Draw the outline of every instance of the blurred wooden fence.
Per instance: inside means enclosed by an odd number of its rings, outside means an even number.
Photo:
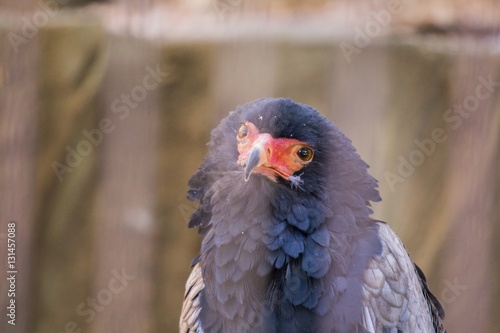
[[[194,230],[187,230],[187,219],[195,207],[185,199],[186,182],[202,160],[211,129],[230,111],[239,105],[262,96],[284,96],[315,106],[350,137],[379,180],[383,202],[375,205],[376,217],[389,222],[402,237],[414,259],[427,273],[431,286],[446,308],[448,332],[498,332],[500,303],[498,252],[500,181],[500,60],[497,42],[468,37],[418,36],[375,38],[348,61],[341,47],[343,39],[254,31],[248,35],[242,26],[236,35],[229,29],[209,38],[186,37],[150,39],[109,32],[101,21],[69,13],[60,15],[16,48],[12,33],[23,36],[23,26],[4,23],[0,26],[0,254],[1,265],[0,332],[175,332],[190,261],[196,255],[200,240]],[[16,327],[7,323],[7,222],[16,222]]]

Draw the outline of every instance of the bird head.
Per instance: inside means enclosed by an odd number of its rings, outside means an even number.
[[[314,156],[314,151],[309,143],[290,138],[275,138],[268,133],[261,133],[259,129],[256,125],[249,121],[245,121],[240,126],[236,138],[239,155],[237,162],[245,168],[245,180],[248,180],[250,176],[253,172],[260,173],[275,182],[278,176],[285,180],[290,180],[296,172],[300,171],[311,162]]]
[[[281,98],[282,99],[263,99],[255,101],[240,107],[223,120],[219,126],[213,130],[208,153],[202,166],[199,171],[204,173],[206,180],[209,173],[214,176],[228,171],[243,181],[249,186],[264,179],[275,185],[312,192],[318,191],[324,184],[328,173],[326,161],[329,155],[325,149],[329,149],[332,132],[332,124],[312,107]],[[191,185],[197,179],[202,179],[195,175]]]
[[[226,193],[242,193],[235,196],[240,197],[248,193],[257,193],[263,198],[292,197],[300,196],[308,200],[315,197],[322,201],[329,201],[334,197],[337,202],[344,200],[352,202],[353,198],[363,206],[370,201],[376,201],[380,199],[377,189],[377,181],[367,173],[368,165],[360,158],[350,140],[313,107],[282,98],[268,98],[254,101],[240,107],[226,117],[212,132],[208,152],[198,171],[189,181],[188,198],[192,200],[202,200],[205,207],[198,212],[210,211],[210,199],[213,193],[221,193],[221,189],[228,187]],[[199,220],[189,225],[201,225]],[[193,219],[198,220],[196,214]]]

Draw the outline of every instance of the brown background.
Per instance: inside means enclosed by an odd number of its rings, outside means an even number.
[[[197,253],[200,238],[185,225],[195,206],[185,199],[186,182],[202,160],[211,129],[233,108],[258,97],[273,96],[289,97],[317,108],[350,137],[380,183],[383,202],[375,204],[375,217],[387,221],[398,232],[415,261],[426,271],[432,290],[445,306],[448,332],[498,332],[500,328],[499,260],[500,184],[500,84],[478,102],[477,109],[460,116],[460,125],[454,126],[442,117],[456,104],[473,101],[481,77],[500,82],[499,34],[500,10],[496,1],[401,1],[401,12],[390,15],[390,23],[379,28],[349,61],[342,52],[342,43],[355,44],[358,32],[377,25],[381,11],[388,10],[388,2],[311,1],[306,5],[297,1],[136,1],[99,2],[69,1],[64,7],[54,0],[50,11],[38,3],[0,1],[0,304],[0,332],[175,332],[190,261]],[[16,290],[17,326],[7,325],[6,234],[9,221],[16,221]],[[99,129],[104,118],[112,127],[60,180],[53,170],[54,161],[67,166],[68,149],[85,149],[86,132]],[[390,187],[387,174],[397,175],[401,161],[415,158],[419,165]],[[428,142],[437,128],[446,137],[425,155],[415,141]],[[164,73],[157,87],[147,91],[143,86],[150,69]],[[79,313],[89,298],[101,299],[95,318]],[[110,293],[116,272],[126,272],[129,278],[121,291]],[[16,49],[12,42],[13,33],[26,39]],[[129,107],[123,100],[125,94],[132,98]]]

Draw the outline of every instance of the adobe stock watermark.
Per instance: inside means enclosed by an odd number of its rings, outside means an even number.
[[[252,332],[259,331],[263,327],[265,327],[266,322],[273,314],[277,306],[286,301],[287,296],[282,294],[271,300],[266,300],[253,305],[252,310],[246,313],[244,320],[238,323],[237,332]],[[292,295],[298,291],[302,293],[302,290],[304,283],[301,278],[295,275],[292,275],[287,278],[285,289],[286,288],[288,295]],[[308,277],[309,280],[314,278]]]
[[[454,302],[467,288],[467,286],[459,283],[457,277],[455,277],[451,283],[448,279],[444,280],[444,284],[447,286],[441,291],[440,295],[440,299],[443,303],[448,304],[450,304]]]
[[[413,140],[416,147],[407,156],[399,155],[398,158],[399,163],[396,172],[385,171],[384,176],[385,180],[392,192],[394,192],[398,184],[404,182],[413,174],[417,167],[423,164],[427,158],[431,156],[436,150],[437,146],[447,141],[448,136],[443,128],[433,128],[430,137],[421,140],[417,139]],[[488,98],[492,95],[496,88],[500,86],[500,81],[495,81],[491,74],[486,78],[480,75],[477,79],[478,83],[474,89],[474,93],[465,97],[461,103],[454,104],[453,107],[446,110],[443,115],[444,122],[453,130],[460,128],[464,120],[470,117],[479,107],[482,101]]]
[[[117,124],[113,122],[110,118],[103,118],[98,122],[98,127],[90,130],[86,129],[82,130],[82,135],[85,139],[80,140],[74,147],[67,145],[65,148],[66,154],[64,162],[53,161],[51,166],[59,181],[62,182],[66,173],[71,173],[82,163],[83,159],[91,154],[97,146],[101,144],[105,135],[113,132],[116,128]],[[141,102],[144,101],[150,92],[158,87],[163,80],[168,76],[168,73],[161,70],[158,64],[155,69],[148,65],[144,68],[147,73],[143,78],[142,82],[130,89],[129,93],[123,93],[120,97],[113,100],[111,104],[111,111],[119,115],[119,120],[124,120],[129,117],[131,110],[136,109]]]
[[[8,303],[7,310],[8,324],[15,326],[16,324],[16,294],[18,267],[17,268],[16,255],[17,254],[16,247],[16,229],[17,223],[14,221],[10,221],[7,225],[6,241],[4,243],[6,247],[7,258],[6,259],[6,272],[8,284],[8,289],[6,290],[7,300],[8,298],[7,305]]]
[[[108,282],[107,286],[96,293],[95,297],[89,297],[78,305],[75,312],[78,316],[82,317],[84,322],[88,325],[96,318],[97,314],[103,312],[106,306],[112,302],[116,295],[120,294],[136,277],[127,273],[124,267],[119,271],[114,269],[110,272],[112,276]],[[74,321],[69,321],[64,325],[64,330],[56,333],[82,333],[82,325]]]
[[[181,203],[178,204],[178,208],[182,217],[182,218],[185,223],[189,223],[193,214],[194,213],[200,208],[199,199],[191,200],[187,198],[185,202]],[[213,184],[212,183],[211,187],[214,192],[216,192],[223,188],[223,185],[217,182]]]
[[[179,210],[185,223],[187,223],[190,221],[191,217],[196,210],[198,209],[197,205],[193,203],[189,204],[185,203],[182,203],[178,205]]]
[[[30,16],[23,16],[21,19],[22,23],[20,33],[8,32],[8,39],[16,54],[19,52],[20,46],[27,44],[36,36],[41,28],[47,25],[52,17],[54,17],[61,8],[61,5],[67,4],[70,0],[39,0],[37,4],[38,9]]]
[[[246,317],[238,322],[237,332],[251,332],[258,331],[263,327],[265,327],[265,324],[268,319],[273,313],[274,308],[273,304],[269,301],[265,301],[261,303],[257,303],[247,314],[246,312]]]
[[[352,43],[345,42],[341,42],[339,46],[347,62],[351,64],[353,55],[361,53],[361,50],[368,46],[371,43],[372,39],[380,35],[388,27],[392,20],[393,15],[398,15],[403,11],[404,3],[412,0],[390,0],[387,4],[387,9],[382,9],[378,11],[370,12],[371,20],[367,21],[362,28],[358,27],[354,27],[354,35]]]
[[[224,20],[226,19],[231,15],[235,13],[240,10],[243,3],[243,0],[212,0],[212,5],[216,13],[220,20]]]

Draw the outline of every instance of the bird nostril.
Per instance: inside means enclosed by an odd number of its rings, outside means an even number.
[[[272,152],[271,148],[269,146],[267,149],[267,155],[270,156],[271,156]]]

